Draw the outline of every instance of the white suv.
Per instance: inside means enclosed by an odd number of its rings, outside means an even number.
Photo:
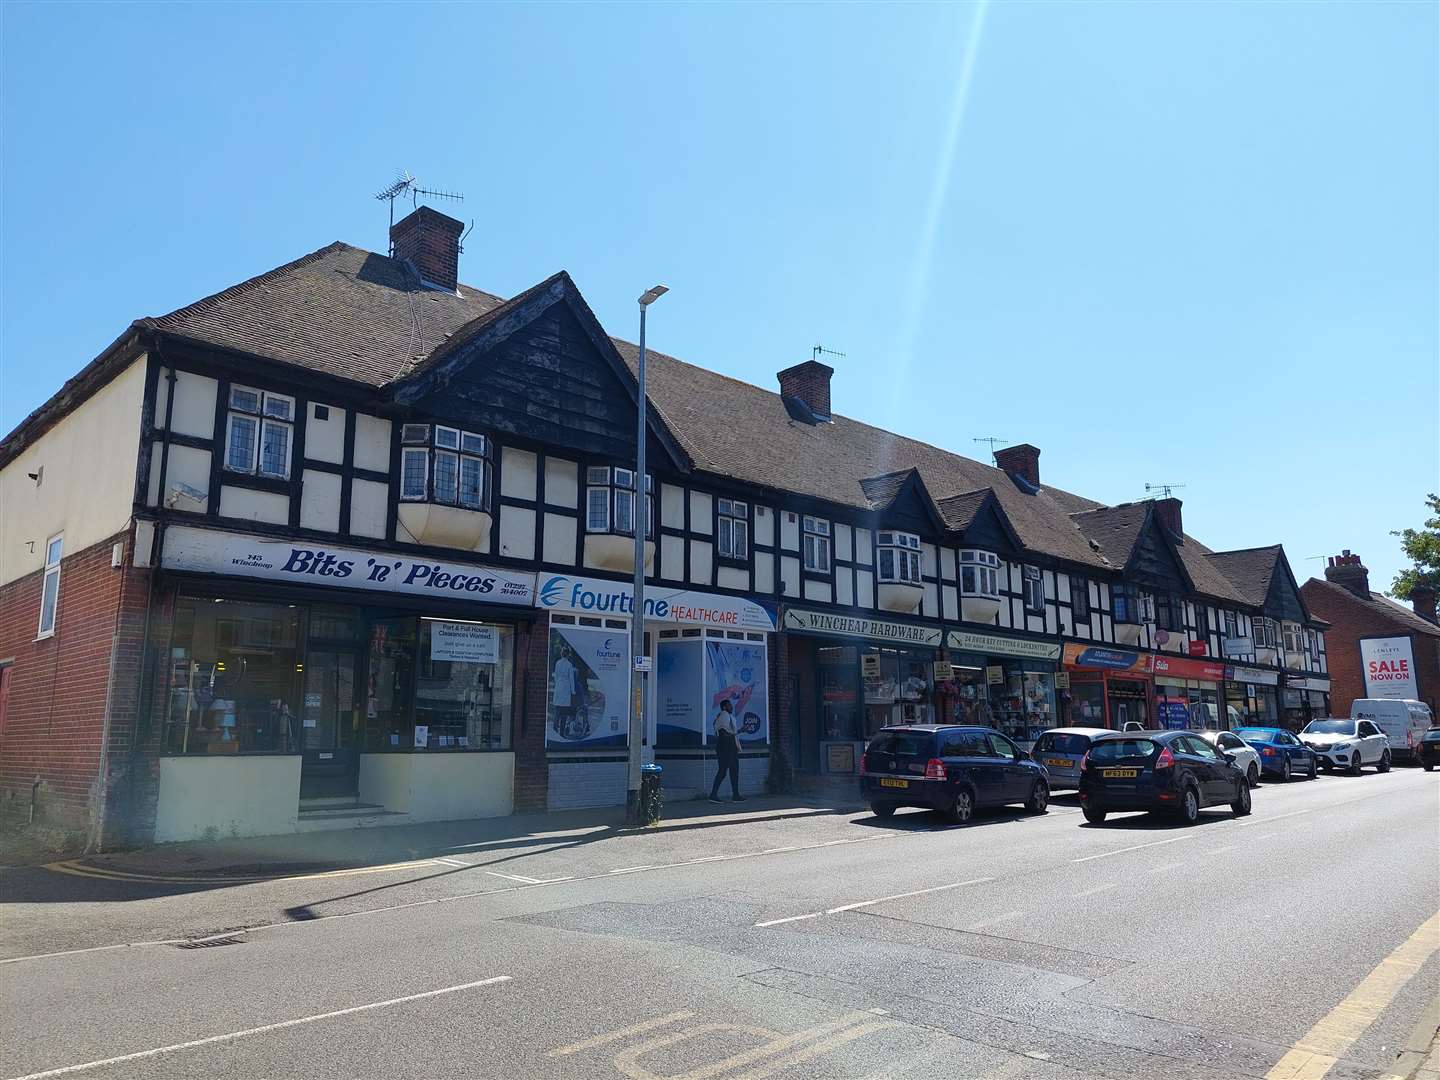
[[[1379,772],[1389,772],[1391,757],[1388,738],[1371,720],[1327,718],[1311,721],[1300,734],[1301,741],[1315,751],[1323,770],[1346,769],[1357,776],[1364,765],[1374,765]]]

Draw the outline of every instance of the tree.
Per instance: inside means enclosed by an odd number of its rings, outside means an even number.
[[[1402,539],[1402,551],[1415,565],[1400,572],[1394,579],[1391,590],[1393,595],[1401,600],[1409,599],[1416,586],[1426,586],[1440,591],[1440,495],[1432,493],[1425,499],[1431,513],[1421,530],[1407,529],[1391,532]]]

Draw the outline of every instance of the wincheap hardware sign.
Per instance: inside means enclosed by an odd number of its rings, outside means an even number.
[[[530,607],[534,596],[534,574],[438,560],[325,545],[269,540],[244,534],[176,526],[165,535],[162,564],[169,569],[305,584],[323,587],[370,590]]]
[[[744,598],[658,587],[647,584],[644,595],[646,618],[653,621],[697,624],[732,629],[770,632],[775,630],[775,616],[762,604]],[[542,575],[535,602],[537,607],[565,613],[631,615],[634,607],[633,583],[568,575]]]

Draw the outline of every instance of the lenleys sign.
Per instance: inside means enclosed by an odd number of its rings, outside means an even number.
[[[775,616],[765,605],[745,598],[675,589],[647,584],[644,594],[646,620],[770,632],[776,629]],[[535,601],[537,607],[559,612],[627,617],[634,613],[633,583],[569,575],[542,575]]]

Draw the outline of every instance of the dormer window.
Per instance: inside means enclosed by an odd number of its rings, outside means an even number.
[[[484,509],[489,482],[488,475],[491,446],[484,435],[442,425],[406,424],[402,428],[400,499],[407,501],[428,501],[478,511]]]
[[[237,385],[231,387],[226,437],[225,466],[226,470],[288,480],[289,475],[295,404],[295,398]]]
[[[963,595],[996,599],[1000,597],[999,580],[1000,557],[990,552],[978,550],[961,550],[959,554],[961,570],[961,591]]]
[[[592,466],[586,469],[586,532],[591,533],[613,533],[633,536],[636,528],[636,472],[627,468],[604,466]],[[645,537],[653,537],[653,477],[647,476],[645,482]]]
[[[920,568],[920,540],[917,535],[903,532],[880,531],[877,538],[878,558],[878,578],[880,582],[918,585],[922,583]]]

